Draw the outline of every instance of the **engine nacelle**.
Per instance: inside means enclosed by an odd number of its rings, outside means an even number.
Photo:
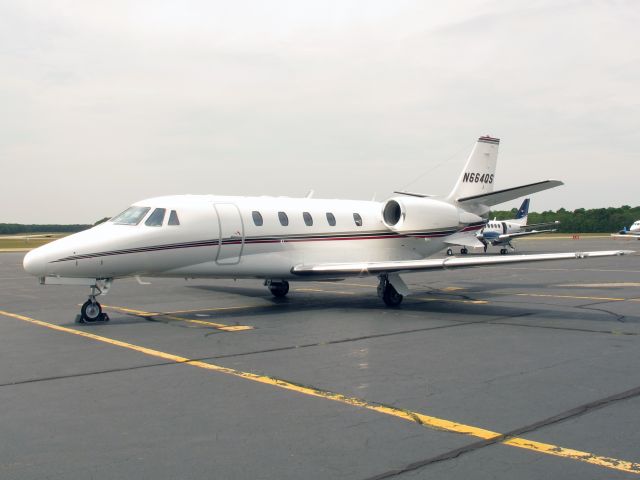
[[[395,231],[405,233],[430,231],[430,230],[458,228],[460,221],[459,210],[454,206],[442,201],[428,198],[412,197],[393,197],[385,202],[382,211],[383,220],[386,226]]]

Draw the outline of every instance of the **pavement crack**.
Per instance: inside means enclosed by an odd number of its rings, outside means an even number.
[[[625,323],[625,316],[603,308],[593,308],[597,305],[609,304],[613,302],[607,301],[602,301],[600,302],[595,302],[583,305],[579,305],[574,308],[600,312],[605,313],[612,316],[619,322]]]
[[[368,477],[364,480],[381,480],[396,477],[400,475],[421,469],[432,464],[455,459],[461,456],[523,435],[582,416],[615,403],[640,396],[640,386],[578,406],[574,408],[542,420],[481,441],[474,442],[427,459],[411,463],[401,468],[388,471],[372,477]]]

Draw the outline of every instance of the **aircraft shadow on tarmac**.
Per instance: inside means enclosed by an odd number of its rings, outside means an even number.
[[[624,315],[608,310],[609,302],[595,302],[586,300],[578,305],[560,306],[549,301],[551,299],[526,297],[508,305],[514,298],[508,299],[503,295],[484,294],[482,288],[458,293],[429,289],[415,291],[396,309],[390,309],[379,302],[374,287],[369,291],[357,292],[353,295],[340,295],[329,292],[295,292],[295,286],[287,298],[275,298],[261,288],[233,287],[235,286],[193,285],[186,287],[208,291],[269,300],[273,305],[257,306],[249,309],[227,310],[216,312],[209,311],[209,318],[213,319],[217,317],[228,319],[275,315],[285,313],[299,313],[337,309],[347,309],[355,311],[379,311],[384,310],[398,314],[407,313],[444,314],[439,320],[447,320],[449,316],[461,315],[465,316],[490,317],[486,321],[494,322],[521,317],[528,317],[530,322],[540,319],[572,321],[576,322],[575,329],[584,328],[583,321],[614,323],[616,331],[625,325],[630,327],[640,323],[640,315]],[[503,288],[514,288],[512,284],[491,284],[491,290]],[[488,299],[489,303],[477,304],[467,302]],[[465,321],[457,318],[449,318],[455,322]],[[524,303],[528,304],[520,306],[514,303]],[[542,289],[549,286],[541,284]]]

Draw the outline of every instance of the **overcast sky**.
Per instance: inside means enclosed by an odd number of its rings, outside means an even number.
[[[114,215],[133,202],[151,196],[182,193],[302,196],[314,188],[316,197],[382,199],[398,188],[433,194],[448,194],[477,136],[488,134],[502,138],[495,185],[498,189],[550,178],[564,180],[566,186],[533,196],[531,210],[640,204],[640,3],[636,1],[374,1],[133,1],[0,1],[0,222],[83,223]]]

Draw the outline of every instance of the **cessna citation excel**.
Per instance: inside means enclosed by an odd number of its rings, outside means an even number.
[[[166,196],[139,201],[107,222],[85,231],[60,239],[29,252],[23,262],[25,271],[40,278],[42,284],[90,286],[90,297],[82,306],[78,322],[108,320],[95,297],[108,291],[114,279],[126,277],[245,278],[263,279],[273,295],[280,298],[288,293],[290,280],[314,280],[337,281],[350,276],[376,275],[379,279],[378,294],[388,306],[397,306],[409,291],[400,274],[416,271],[448,269],[510,263],[619,255],[625,251],[543,254],[464,258],[451,257],[426,259],[431,255],[482,228],[490,206],[560,185],[559,181],[545,181],[499,191],[493,191],[499,139],[482,136],[475,145],[465,167],[451,193],[446,198],[431,198],[425,195],[403,192],[383,202],[275,197],[247,197],[200,195]]]

